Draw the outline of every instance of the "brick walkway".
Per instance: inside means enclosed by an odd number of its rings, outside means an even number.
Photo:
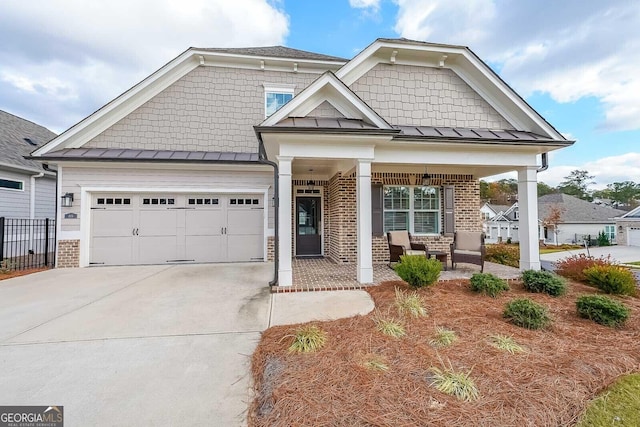
[[[339,264],[327,259],[294,259],[292,263],[293,269],[293,287],[272,287],[273,292],[286,292],[360,289],[371,285],[362,285],[356,281],[356,264]],[[458,268],[454,270],[443,271],[440,276],[439,281],[452,280],[470,278],[472,274],[479,272],[479,266],[467,264],[458,264]],[[484,271],[505,279],[514,279],[520,276],[517,268],[486,262]],[[374,265],[374,285],[386,281],[400,280],[394,271],[385,264]]]

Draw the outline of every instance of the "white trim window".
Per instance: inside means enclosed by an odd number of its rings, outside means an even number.
[[[286,85],[272,85],[264,84],[265,94],[265,118],[269,117],[281,108],[293,98],[294,94],[294,86]]]
[[[6,178],[0,178],[0,189],[3,189],[15,191],[24,191],[24,181],[15,180]]]
[[[420,235],[439,234],[441,229],[441,210],[440,191],[439,187],[415,186],[384,186],[384,212],[383,216],[384,232],[398,230],[407,230],[411,233]]]
[[[616,237],[616,229],[615,225],[605,225],[604,230],[604,234],[606,235],[610,242],[614,242]]]

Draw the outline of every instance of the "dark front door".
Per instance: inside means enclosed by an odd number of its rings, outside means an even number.
[[[321,197],[298,197],[296,200],[296,256],[306,256],[321,255],[321,233],[320,229],[321,213]]]

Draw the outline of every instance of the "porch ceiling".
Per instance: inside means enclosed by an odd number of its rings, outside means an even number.
[[[422,174],[426,172],[433,174],[457,174],[472,175],[477,179],[517,170],[515,166],[455,165],[445,165],[423,164],[418,163],[412,164],[378,163],[373,162],[372,165],[372,172],[392,172]],[[295,158],[293,162],[292,167],[293,174],[300,178],[309,179],[313,178],[318,179],[329,179],[338,171],[346,172],[351,170],[355,165],[354,160],[316,159]]]

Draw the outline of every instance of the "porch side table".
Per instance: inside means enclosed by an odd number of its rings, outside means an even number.
[[[447,252],[443,251],[433,251],[429,250],[428,253],[428,258],[434,258],[441,262],[443,266],[444,271],[447,271],[447,260],[448,256]]]

